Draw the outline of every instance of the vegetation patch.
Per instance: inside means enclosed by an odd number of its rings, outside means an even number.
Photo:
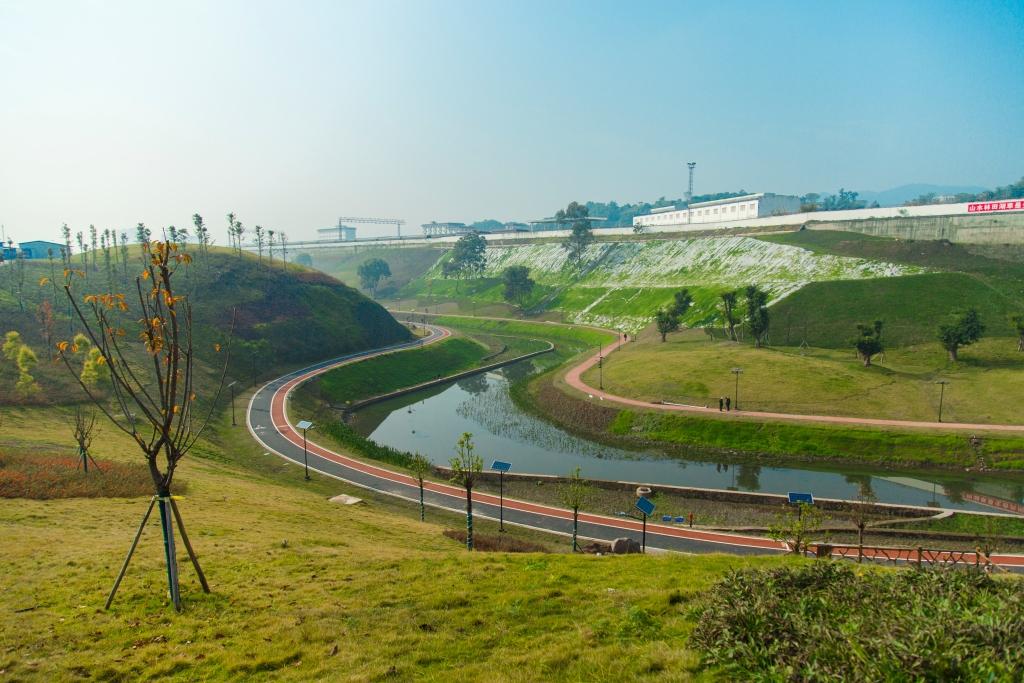
[[[52,452],[16,451],[7,450],[0,458],[0,498],[23,498],[44,500],[65,498],[136,497],[151,495],[153,491],[153,483],[147,467],[142,462],[132,463],[109,461],[89,461],[89,472],[83,471],[81,458]],[[175,491],[182,494],[186,488],[180,480],[175,483]]]
[[[899,680],[942,680],[1003,681],[1020,680],[1024,669],[1024,584],[1017,580],[996,580],[982,573],[952,570],[855,571],[852,567],[825,561],[803,566],[732,573],[713,587],[699,608],[700,618],[691,642],[703,651],[706,664],[718,667],[727,678],[750,680],[878,681]]]
[[[324,374],[317,381],[322,396],[333,403],[353,402],[440,378],[476,367],[489,352],[486,347],[472,340],[457,337],[439,343],[428,345],[421,349],[409,350],[386,354],[339,367]]]
[[[504,534],[480,534],[474,533],[473,551],[494,552],[529,553],[544,553],[548,552],[547,546],[526,540],[508,536]],[[462,529],[447,529],[442,533],[446,537],[458,541],[464,548],[466,543],[466,531]]]

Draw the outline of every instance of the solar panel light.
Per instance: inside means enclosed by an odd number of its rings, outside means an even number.
[[[310,479],[308,465],[308,461],[307,438],[306,434],[307,430],[313,428],[313,422],[306,420],[302,420],[295,426],[302,431],[303,435],[304,466],[305,472],[305,478],[308,482]]]
[[[496,460],[491,463],[490,469],[499,472],[499,532],[504,532],[503,519],[503,475],[511,469],[511,463]]]

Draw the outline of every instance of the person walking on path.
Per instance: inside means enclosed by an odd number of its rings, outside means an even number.
[[[731,409],[731,397],[726,396],[728,397],[725,397],[725,407],[727,412],[732,410]]]
[[[721,412],[723,411],[724,399],[725,398],[721,397],[719,399],[719,411]]]

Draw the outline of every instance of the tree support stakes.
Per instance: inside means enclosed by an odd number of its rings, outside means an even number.
[[[123,579],[154,506],[159,502],[161,517],[161,528],[164,536],[165,558],[168,562],[168,579],[171,598],[176,610],[181,611],[180,591],[173,534],[173,528],[176,521],[183,542],[205,593],[211,593],[208,583],[189,540],[178,508],[172,497],[153,496],[151,500],[105,604],[104,609],[109,609]]]
[[[181,535],[183,543],[189,555],[191,561],[196,571],[202,587],[205,593],[210,593],[211,591],[205,576],[199,564],[197,556],[192,547],[184,526],[181,515],[173,498],[169,498],[171,507]]]
[[[105,604],[104,609],[109,609],[112,602],[122,580],[125,574],[130,561],[136,548],[144,528],[148,520],[157,499],[155,496],[151,498],[150,503],[135,536],[125,559]]]

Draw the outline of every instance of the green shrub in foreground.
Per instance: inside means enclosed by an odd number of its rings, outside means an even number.
[[[975,571],[947,570],[855,571],[853,567],[826,560],[800,567],[734,572],[715,585],[701,606],[692,646],[703,650],[706,664],[721,668],[730,678],[749,680],[866,681],[918,680],[1020,681],[1024,676],[1024,584],[1019,579],[997,580]]]

